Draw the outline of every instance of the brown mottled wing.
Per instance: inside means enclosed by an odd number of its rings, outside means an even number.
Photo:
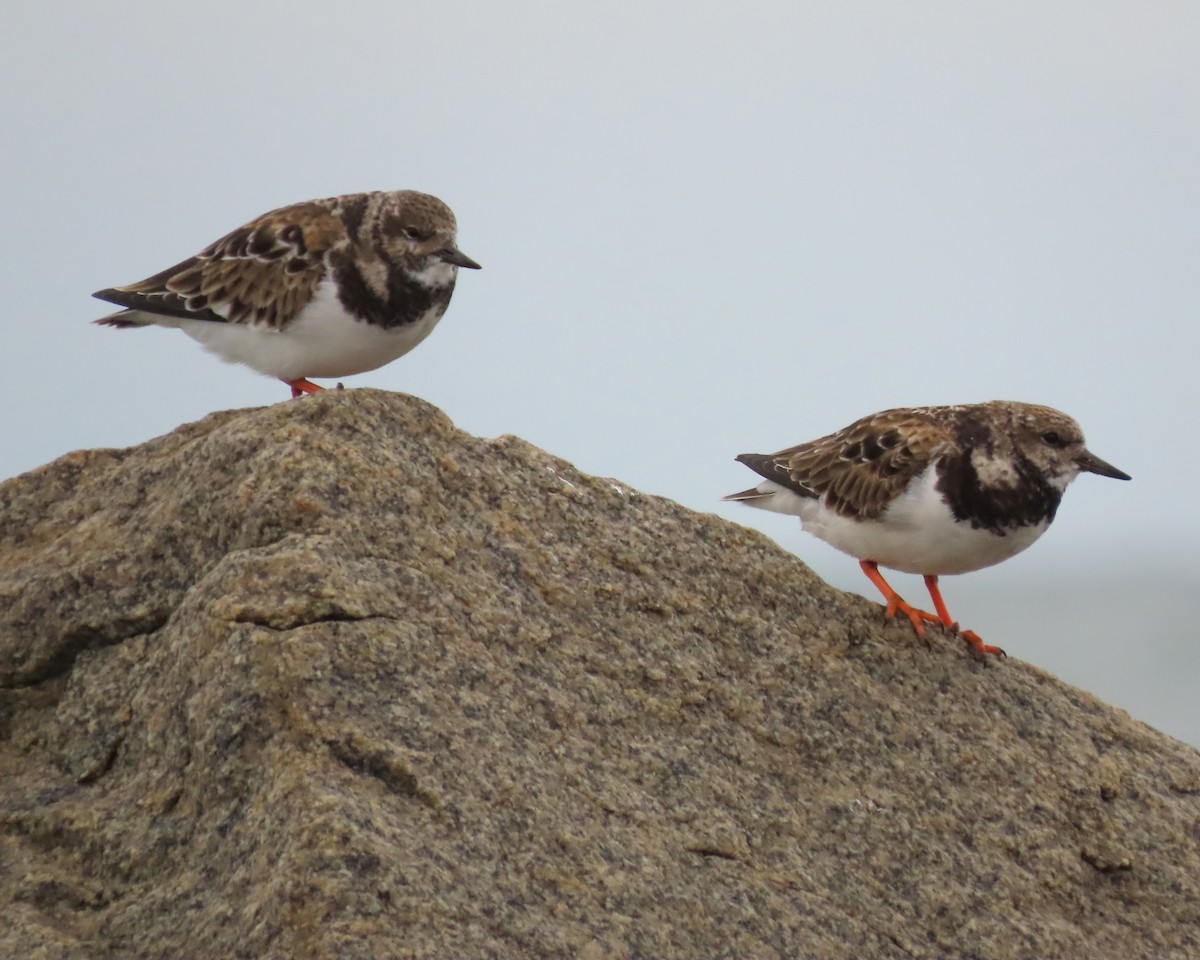
[[[892,499],[929,465],[932,459],[955,442],[948,424],[917,409],[898,409],[866,417],[832,435],[769,455],[744,455],[738,459],[766,478],[787,487],[802,496],[821,499],[840,514],[865,519],[877,517]]]
[[[326,255],[332,248],[348,242],[343,222],[320,202],[304,202],[269,212],[220,239],[195,256],[138,283],[96,292],[95,297],[147,313],[231,323],[262,323],[277,328],[285,327],[310,300],[326,271]]]

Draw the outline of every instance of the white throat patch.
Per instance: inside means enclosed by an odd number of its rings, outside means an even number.
[[[445,261],[434,258],[421,270],[410,273],[411,277],[423,286],[432,289],[440,289],[454,282],[456,275],[457,267]]]

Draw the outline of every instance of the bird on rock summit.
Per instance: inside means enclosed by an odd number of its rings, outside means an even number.
[[[376,369],[409,352],[431,332],[449,305],[459,267],[478,269],[480,265],[457,249],[455,215],[441,200],[427,194],[406,190],[352,194],[297,203],[266,213],[211,244],[200,253],[140,282],[99,291],[93,296],[127,308],[94,322],[119,328],[154,325],[178,328],[226,361],[240,363],[288,383],[294,397],[324,389],[307,379],[342,377]]]

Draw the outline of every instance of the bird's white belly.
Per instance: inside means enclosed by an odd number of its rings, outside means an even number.
[[[766,502],[750,502],[753,506],[799,515],[804,530],[859,560],[872,560],[885,567],[909,573],[942,575],[961,574],[994,565],[1028,548],[1048,528],[1048,523],[1009,529],[1003,536],[957,521],[935,488],[936,474],[932,468],[914,481],[876,520],[859,520],[839,515],[814,498],[804,498],[768,480],[757,489],[775,492]]]
[[[347,313],[338,300],[333,282],[324,281],[294,321],[281,330],[254,324],[234,324],[200,320],[181,319],[176,322],[182,330],[206,348],[228,362],[242,363],[262,373],[288,381],[308,377],[325,378],[347,376],[376,369],[407,353],[429,335],[443,314],[444,306],[433,307],[415,322],[387,329],[356,319]]]

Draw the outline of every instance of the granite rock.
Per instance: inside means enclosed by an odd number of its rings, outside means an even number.
[[[356,389],[211,416],[132,449],[78,452],[0,485],[0,957],[67,960],[137,958],[388,958],[1189,957],[1200,956],[1200,758],[1196,751],[1018,660],[981,662],[937,630],[919,642],[903,624],[883,624],[879,605],[826,587],[800,561],[754,531],[579,471],[519,439],[469,437],[428,404],[402,395]]]

